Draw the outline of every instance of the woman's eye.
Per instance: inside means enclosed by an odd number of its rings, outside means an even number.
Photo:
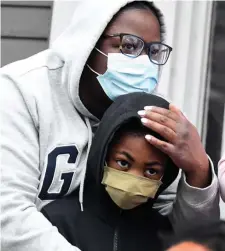
[[[122,45],[123,49],[131,51],[129,50],[135,50],[135,45],[131,43],[127,43]]]
[[[151,50],[151,55],[155,56],[158,55],[159,51],[160,50],[155,49],[153,50]]]
[[[129,166],[129,163],[127,161],[123,160],[118,160],[116,161],[119,166],[125,169],[126,167],[126,170]]]

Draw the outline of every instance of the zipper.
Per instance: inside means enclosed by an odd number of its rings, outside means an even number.
[[[113,251],[118,251],[118,226],[115,230],[114,234],[113,245]]]
[[[115,229],[113,241],[113,251],[118,251],[118,239],[119,227],[119,223]],[[120,217],[122,215],[122,211],[124,210],[120,210]]]

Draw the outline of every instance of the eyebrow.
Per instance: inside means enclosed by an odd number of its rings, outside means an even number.
[[[163,164],[157,161],[155,161],[151,162],[145,163],[146,166],[151,166],[155,165],[164,166]]]
[[[116,153],[125,155],[127,158],[134,162],[134,158],[128,153],[124,151],[116,151]]]
[[[115,151],[115,153],[121,154],[126,156],[127,158],[133,162],[135,161],[133,157],[128,153],[124,151]],[[153,162],[148,162],[144,164],[147,166],[149,166],[158,165],[163,167],[164,165],[157,161],[151,161]]]

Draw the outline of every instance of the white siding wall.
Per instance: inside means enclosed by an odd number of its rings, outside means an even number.
[[[52,11],[52,1],[2,1],[1,5],[1,64],[2,66],[11,62],[25,58],[43,50],[48,48],[48,41],[50,30]]]

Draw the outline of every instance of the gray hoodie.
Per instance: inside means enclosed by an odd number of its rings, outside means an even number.
[[[92,0],[86,0],[81,2],[75,11],[73,20],[70,25],[56,41],[50,49],[24,60],[16,62],[4,67],[0,70],[1,98],[0,110],[1,114],[1,244],[1,251],[62,251],[77,250],[60,235],[57,230],[39,211],[45,205],[70,193],[81,184],[80,189],[80,202],[82,206],[83,186],[87,158],[92,139],[92,129],[91,127],[99,121],[84,107],[79,97],[79,82],[82,71],[87,59],[95,44],[113,15],[129,1],[125,0],[108,1]],[[191,188],[185,181],[185,176],[180,181],[180,187],[174,207],[173,202],[176,196],[177,181],[159,197],[156,207],[164,214],[168,214],[172,208],[171,220],[175,227],[178,221],[187,221],[202,215],[219,215],[218,200],[218,185],[214,172],[211,185],[204,189]]]

